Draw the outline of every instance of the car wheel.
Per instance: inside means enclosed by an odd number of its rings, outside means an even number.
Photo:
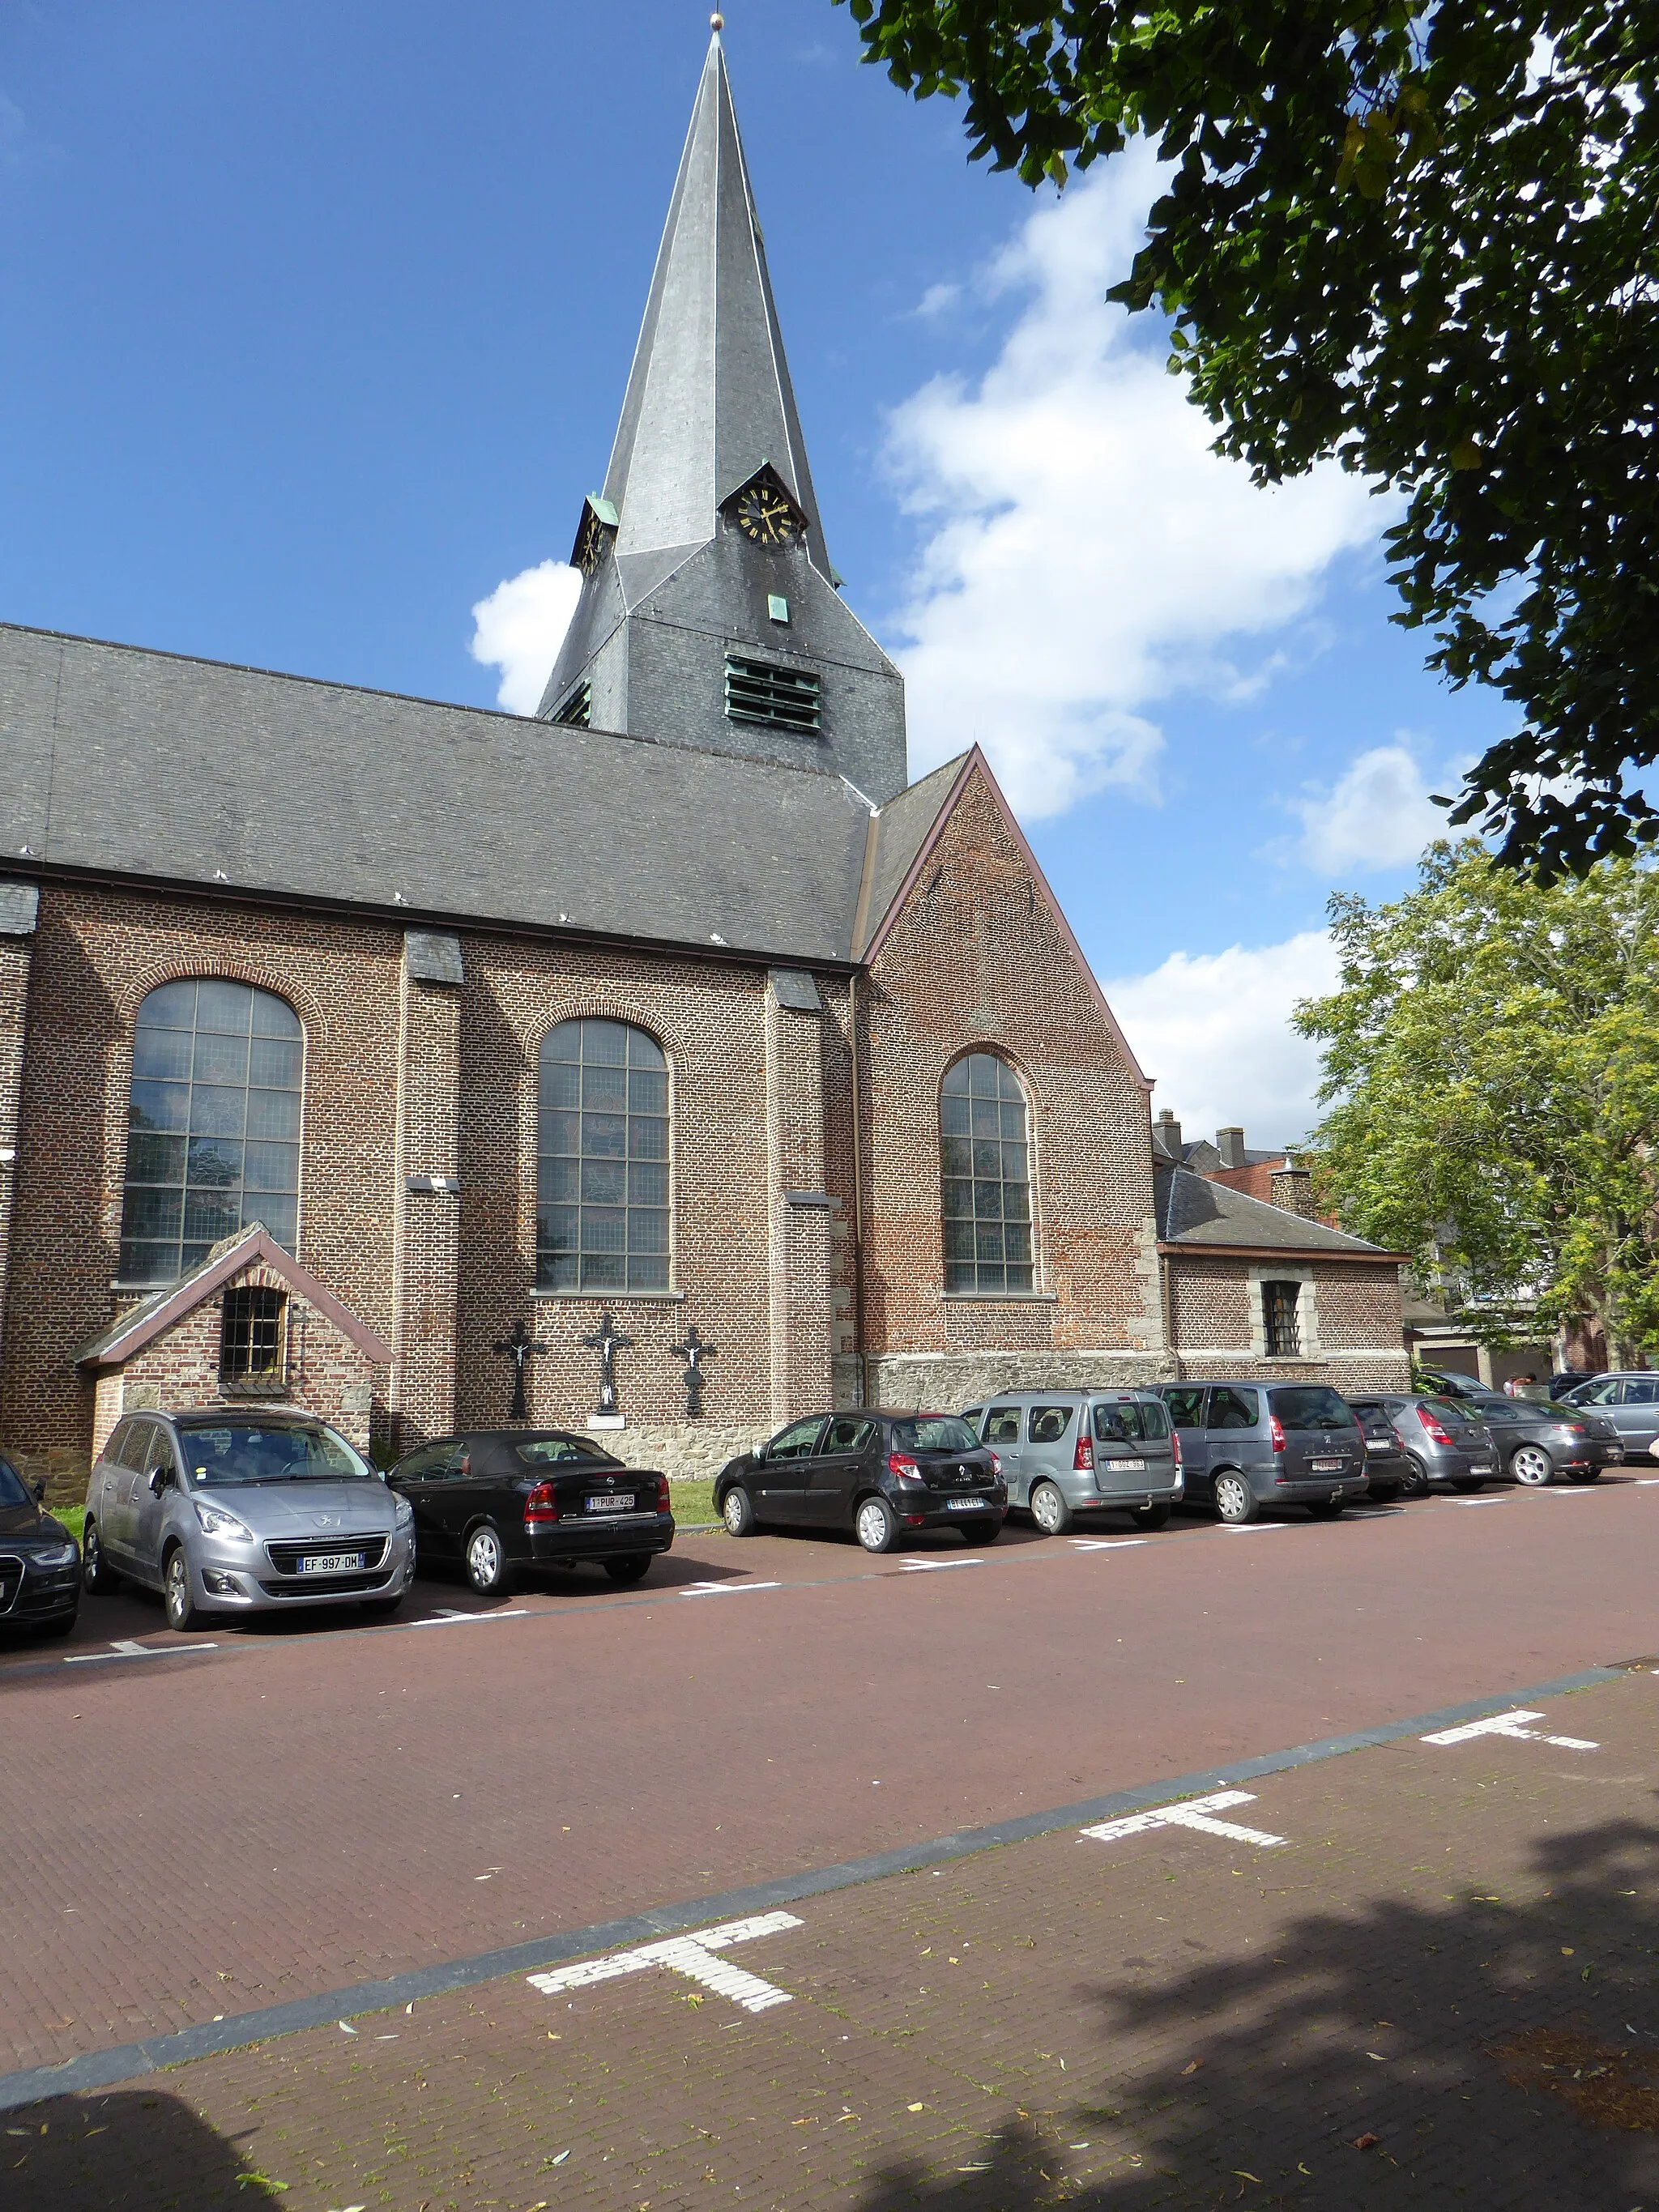
[[[1575,1484],[1583,1486],[1595,1483],[1599,1480],[1601,1471],[1598,1467],[1573,1471],[1569,1479]]]
[[[1000,1517],[986,1520],[976,1525],[963,1525],[960,1531],[965,1544],[971,1547],[994,1542],[1000,1535],[1003,1524]]]
[[[1036,1525],[1045,1535],[1060,1535],[1068,1533],[1075,1524],[1073,1513],[1059,1486],[1045,1480],[1034,1486],[1030,1493],[1030,1510]]]
[[[1255,1494],[1243,1477],[1235,1470],[1225,1470],[1215,1476],[1212,1486],[1215,1505],[1219,1519],[1226,1525],[1239,1526],[1250,1522],[1257,1517],[1259,1508]]]
[[[1554,1472],[1553,1464],[1548,1453],[1542,1448],[1534,1444],[1522,1444],[1512,1455],[1509,1468],[1517,1483],[1526,1486],[1545,1486],[1551,1481]]]
[[[119,1577],[102,1552],[100,1535],[96,1522],[89,1521],[85,1524],[82,1543],[82,1580],[87,1591],[100,1596],[109,1595],[118,1587]]]
[[[182,1547],[175,1547],[167,1556],[163,1572],[163,1596],[167,1625],[176,1632],[187,1633],[200,1625],[200,1616],[193,1602],[189,1562]]]
[[[898,1540],[899,1525],[891,1508],[879,1496],[871,1496],[863,1500],[856,1509],[854,1526],[858,1540],[865,1551],[875,1553],[885,1553],[894,1549]]]
[[[1380,1483],[1373,1481],[1369,1485],[1369,1495],[1371,1499],[1382,1503],[1391,1503],[1398,1499],[1401,1492],[1401,1485],[1395,1480]]]
[[[635,1553],[608,1559],[604,1563],[605,1571],[614,1583],[627,1584],[637,1583],[645,1577],[650,1565],[652,1555],[647,1553]]]
[[[1461,1494],[1474,1494],[1484,1488],[1486,1477],[1463,1477],[1452,1479],[1451,1487]]]
[[[505,1594],[508,1585],[508,1567],[499,1533],[492,1524],[484,1522],[473,1530],[465,1542],[465,1562],[466,1577],[471,1588],[481,1595],[492,1596]]]
[[[1431,1481],[1426,1465],[1413,1455],[1407,1453],[1407,1457],[1410,1471],[1407,1486],[1412,1495],[1428,1496],[1431,1491]]]
[[[1153,1504],[1133,1509],[1131,1516],[1136,1527],[1151,1531],[1161,1530],[1169,1523],[1172,1508],[1167,1504]]]
[[[1308,1509],[1311,1516],[1316,1520],[1333,1521],[1340,1516],[1345,1509],[1346,1500],[1336,1499],[1328,1501],[1320,1501],[1310,1503]]]
[[[740,1486],[733,1486],[726,1494],[720,1508],[721,1516],[727,1533],[734,1537],[748,1537],[757,1533],[757,1522],[752,1501],[747,1491]]]

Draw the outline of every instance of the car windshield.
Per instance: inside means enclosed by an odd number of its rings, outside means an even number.
[[[1336,1391],[1326,1386],[1308,1385],[1278,1389],[1269,1391],[1269,1407],[1287,1431],[1297,1431],[1354,1425],[1354,1418],[1347,1405]]]
[[[242,1421],[216,1425],[180,1427],[178,1437],[189,1474],[199,1486],[217,1486],[307,1480],[374,1480],[374,1470],[341,1437],[327,1428]]]
[[[891,1434],[893,1449],[899,1451],[962,1453],[978,1449],[978,1440],[971,1428],[958,1416],[936,1415],[893,1422]]]
[[[1092,1413],[1095,1435],[1099,1441],[1134,1443],[1165,1437],[1169,1432],[1168,1417],[1164,1404],[1123,1401],[1096,1404]]]
[[[0,1461],[0,1508],[24,1506],[32,1502],[27,1490],[14,1469],[7,1463]]]
[[[615,1466],[622,1463],[598,1445],[568,1436],[529,1438],[514,1444],[516,1457],[527,1465],[537,1466],[570,1462],[599,1462]]]

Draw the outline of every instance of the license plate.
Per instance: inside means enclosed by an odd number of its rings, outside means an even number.
[[[1389,1455],[1394,1449],[1389,1443],[1379,1441],[1369,1441],[1367,1446],[1368,1454]]]
[[[364,1555],[359,1552],[303,1555],[299,1561],[299,1572],[304,1575],[361,1571],[364,1566]]]
[[[1138,1473],[1146,1471],[1146,1462],[1142,1459],[1120,1458],[1104,1462],[1103,1471],[1116,1470]]]
[[[1346,1462],[1341,1459],[1328,1458],[1317,1458],[1310,1462],[1312,1471],[1317,1473],[1341,1473],[1346,1471]]]
[[[1491,1462],[1471,1462],[1470,1472],[1474,1474],[1490,1474],[1495,1473],[1495,1463]]]
[[[586,1503],[586,1510],[596,1513],[632,1511],[635,1505],[635,1496],[630,1493],[587,1497]]]
[[[958,1511],[981,1510],[984,1510],[983,1501],[977,1499],[951,1499],[946,1502],[946,1510]]]

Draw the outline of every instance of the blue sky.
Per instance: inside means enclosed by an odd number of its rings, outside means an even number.
[[[473,609],[509,580],[568,554],[582,493],[600,480],[706,38],[707,10],[684,0],[10,0],[0,14],[0,618],[446,698],[495,703],[504,672],[472,657]],[[1310,1060],[1285,1035],[1285,1008],[1328,973],[1323,904],[1334,887],[1393,892],[1434,817],[1424,798],[1505,726],[1498,702],[1448,693],[1422,672],[1419,641],[1392,627],[1375,546],[1382,510],[1342,479],[1260,495],[1205,453],[1204,426],[1162,372],[1163,343],[1098,304],[1132,246],[1152,181],[1145,161],[1110,165],[1056,204],[968,161],[956,108],[912,103],[859,61],[853,23],[826,0],[732,0],[727,51],[827,533],[853,605],[908,667],[918,768],[975,737],[987,746],[1141,1058],[1191,1130],[1243,1119],[1253,1141],[1294,1137],[1306,1122]]]

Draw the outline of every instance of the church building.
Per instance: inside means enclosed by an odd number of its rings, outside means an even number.
[[[1376,1388],[1403,1381],[1398,1260],[1311,1218],[1207,1182],[1154,1146],[1144,1075],[978,748],[909,781],[902,677],[842,597],[810,471],[718,33],[704,66],[605,483],[582,503],[574,539],[581,598],[537,716],[517,717],[11,626],[0,634],[0,1444],[69,1499],[123,1408],[263,1397],[307,1405],[382,1455],[460,1425],[605,1424],[634,1463],[701,1473],[799,1414],[841,1404],[963,1407],[997,1387],[1271,1373]]]

